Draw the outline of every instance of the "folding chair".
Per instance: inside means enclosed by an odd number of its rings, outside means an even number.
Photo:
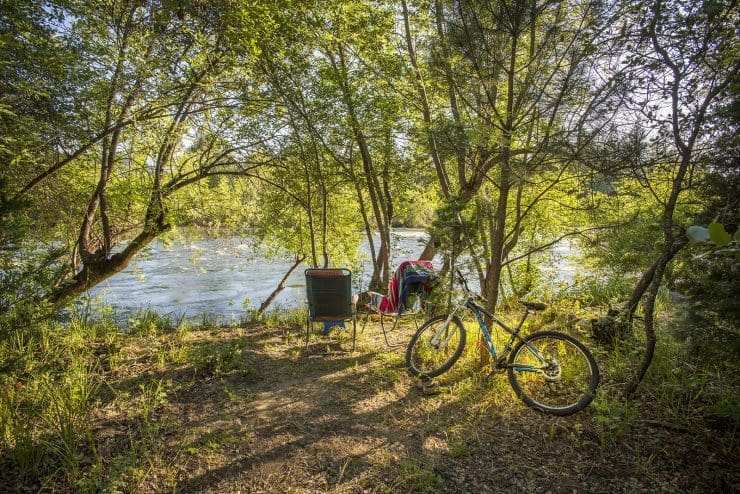
[[[352,353],[356,349],[356,318],[355,305],[352,298],[351,273],[348,269],[309,268],[305,270],[308,307],[306,326],[306,349],[308,349],[310,334],[314,322],[322,322],[326,325],[332,323],[342,323],[352,320]]]
[[[413,315],[415,323],[418,329],[417,313],[423,309],[422,305],[431,292],[435,276],[433,264],[429,261],[413,260],[408,260],[401,263],[390,280],[387,295],[383,295],[379,293],[370,291],[366,292],[367,298],[364,306],[380,316],[380,323],[386,345],[391,348],[403,346],[404,342],[390,344],[385,327],[385,318],[390,317],[394,319],[393,325],[389,331],[393,331],[396,327],[401,316],[405,314]],[[410,301],[413,295],[418,296],[420,307],[416,308]],[[363,330],[369,316],[369,312],[363,322]]]

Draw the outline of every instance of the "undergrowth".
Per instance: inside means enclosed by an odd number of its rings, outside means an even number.
[[[189,379],[217,377],[238,372],[242,377],[253,374],[254,370],[245,353],[245,340],[239,337],[200,343],[195,336],[199,332],[218,333],[220,329],[195,326],[182,320],[175,323],[151,310],[141,310],[129,318],[125,327],[116,322],[114,313],[106,310],[95,312],[89,304],[74,307],[61,321],[39,311],[30,325],[25,318],[4,317],[0,322],[0,470],[0,484],[18,489],[82,492],[135,492],[151,469],[166,473],[171,469],[162,458],[162,437],[173,425],[170,417],[159,415],[178,386],[170,380],[157,377],[157,373],[170,366],[187,369]],[[116,451],[102,458],[97,419],[112,407],[122,412],[128,424]]]
[[[713,435],[718,431],[728,452],[738,447],[737,434],[740,423],[740,376],[737,372],[737,336],[723,332],[713,341],[731,340],[722,346],[704,340],[695,341],[708,330],[699,331],[689,313],[671,305],[666,292],[658,299],[658,343],[651,367],[639,390],[638,396],[627,400],[622,393],[644,355],[644,333],[639,321],[635,323],[629,336],[609,346],[602,346],[591,339],[586,321],[599,313],[599,309],[582,305],[578,300],[562,299],[526,321],[522,334],[540,330],[559,330],[575,336],[589,347],[599,363],[601,381],[595,400],[583,413],[593,417],[593,431],[602,450],[630,435],[638,424],[651,423],[661,427],[701,434]],[[487,411],[492,415],[506,403],[518,402],[503,371],[490,375],[490,358],[481,363],[480,338],[477,322],[466,320],[468,341],[462,356],[452,369],[438,378],[446,393],[461,401],[472,412],[470,426],[478,420],[476,414]],[[518,321],[519,308],[505,306],[504,319],[511,322]],[[500,351],[509,338],[499,330],[493,333],[494,344]]]
[[[283,345],[268,350],[285,352],[296,364],[296,371],[307,362],[299,357],[305,312],[272,312],[242,326],[228,328],[202,327],[186,321],[174,321],[145,310],[130,318],[124,331],[110,312],[79,309],[61,320],[39,315],[0,319],[0,473],[0,484],[19,489],[84,492],[139,492],[151,471],[156,471],[162,487],[176,488],[176,462],[193,455],[210,454],[198,445],[186,444],[173,451],[163,438],[180,427],[178,417],[168,413],[168,403],[197,379],[209,382],[231,403],[250,399],[234,393],[229,379],[256,380],[261,370],[253,364],[245,333],[250,328],[283,327]],[[636,399],[624,400],[620,391],[641,357],[642,344],[639,327],[631,339],[609,348],[600,348],[575,323],[581,314],[575,304],[566,302],[528,320],[525,332],[556,327],[575,334],[593,350],[601,367],[602,383],[593,404],[578,417],[571,435],[579,441],[586,426],[603,451],[632,433],[642,423],[649,421],[701,435],[719,431],[724,449],[736,451],[739,419],[738,378],[731,344],[718,348],[697,340],[685,327],[693,322],[683,314],[660,318],[658,346],[654,361]],[[524,408],[512,392],[505,373],[489,376],[490,367],[481,364],[476,325],[468,322],[468,344],[459,362],[439,379],[443,390],[431,399],[460,404],[467,412],[467,422],[445,428],[451,458],[463,457],[475,449],[475,431],[489,426],[492,418],[500,419],[502,409]],[[359,353],[374,351],[375,370],[369,376],[368,389],[380,392],[407,380],[401,352],[376,350],[369,330],[359,335]],[[408,461],[382,467],[396,472],[394,488],[432,491],[441,485],[432,465]],[[117,438],[112,441],[101,438],[103,429]],[[559,433],[554,421],[549,435],[554,439]],[[506,341],[498,336],[495,345],[500,349]]]

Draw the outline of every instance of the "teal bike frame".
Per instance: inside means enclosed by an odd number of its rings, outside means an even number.
[[[445,347],[453,334],[449,334],[441,346],[439,345],[442,334],[460,309],[465,308],[471,311],[475,316],[479,329],[483,335],[486,347],[494,362],[493,367],[494,371],[511,367],[518,372],[527,372],[540,373],[549,365],[535,347],[525,343],[532,354],[541,362],[542,366],[538,367],[530,365],[510,365],[504,361],[513,347],[515,340],[524,341],[519,334],[525,321],[533,308],[541,309],[545,307],[541,304],[523,303],[525,311],[516,327],[512,328],[490,311],[475,302],[475,297],[479,297],[470,290],[463,276],[459,276],[465,291],[466,297],[463,302],[457,304],[449,314],[444,324],[432,339],[431,343],[439,347]],[[489,317],[492,321],[511,335],[500,355],[495,348],[490,331],[484,320],[484,315]]]
[[[467,331],[460,315],[461,311],[470,311],[474,315],[486,349],[493,359],[489,378],[500,372],[507,371],[510,383],[515,392],[528,406],[556,416],[572,415],[591,403],[599,381],[598,365],[589,350],[573,336],[556,330],[536,331],[522,335],[525,322],[530,313],[543,310],[548,306],[540,302],[519,301],[525,310],[517,324],[507,324],[484,306],[483,299],[468,288],[461,275],[460,280],[465,290],[462,297],[453,304],[448,315],[434,317],[418,329],[407,347],[406,360],[410,373],[423,379],[436,377],[449,370],[461,356],[466,342]],[[495,324],[507,333],[493,334]],[[566,365],[565,373],[559,359]]]

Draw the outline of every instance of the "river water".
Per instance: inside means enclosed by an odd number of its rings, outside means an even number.
[[[290,259],[265,259],[248,239],[235,237],[224,239],[201,239],[195,240],[179,239],[167,244],[156,240],[124,270],[95,287],[89,294],[104,304],[112,306],[119,317],[123,318],[141,309],[150,309],[174,319],[213,316],[223,323],[237,322],[246,316],[249,308],[255,308],[270,295],[293,263]],[[422,251],[428,237],[422,230],[400,230],[393,233],[393,267],[405,259],[415,259]],[[307,266],[299,266],[288,279],[286,287],[273,302],[270,308],[299,306],[305,302],[305,280],[303,272]],[[366,240],[360,247],[359,257],[364,259],[358,272],[353,272],[353,283],[357,291],[366,289],[371,272],[371,264],[366,253],[368,249]]]
[[[254,245],[246,238],[178,240],[168,244],[156,240],[124,270],[94,288],[90,295],[113,307],[118,317],[123,319],[139,310],[150,309],[174,319],[184,318],[200,318],[205,315],[222,323],[233,323],[244,319],[249,309],[258,307],[275,288],[292,264],[291,259],[267,260],[254,250]],[[393,234],[392,267],[397,266],[402,260],[419,258],[428,237],[425,232],[417,230],[396,230]],[[298,307],[305,303],[305,281],[303,271],[308,266],[300,266],[289,278],[285,288],[273,302],[271,309],[285,307]],[[572,280],[574,269],[568,260],[569,246],[562,244],[552,253],[550,267],[554,279],[568,283]],[[371,265],[367,253],[367,242],[360,246],[359,256],[366,258],[353,274],[354,290],[359,291],[366,289],[371,272]],[[436,258],[435,265],[440,266],[442,261]]]

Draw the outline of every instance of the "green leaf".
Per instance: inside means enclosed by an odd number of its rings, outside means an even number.
[[[739,243],[740,243],[740,228],[738,228],[735,232],[734,236],[734,240]]]
[[[721,223],[713,222],[708,225],[708,231],[711,239],[718,247],[722,247],[728,244],[732,241],[732,238]]]
[[[699,226],[692,226],[687,229],[687,235],[689,240],[692,244],[705,242],[709,240],[710,236],[709,232],[706,228]]]

